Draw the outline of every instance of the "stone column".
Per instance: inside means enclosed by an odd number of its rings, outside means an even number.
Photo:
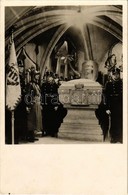
[[[80,51],[77,52],[78,58],[78,72],[81,73],[82,69],[82,65],[85,60],[84,57],[84,52]]]
[[[66,60],[64,73],[64,78],[68,78],[68,67],[67,60]]]
[[[56,75],[57,73],[59,77],[60,75],[60,68],[61,64],[60,63],[60,57],[58,57],[57,62],[56,71]]]

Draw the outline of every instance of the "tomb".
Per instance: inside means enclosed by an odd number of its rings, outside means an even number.
[[[101,130],[98,119],[96,118],[95,111],[98,107],[101,101],[102,93],[102,86],[97,82],[96,81],[98,68],[97,64],[94,61],[90,60],[85,62],[84,62],[82,66],[82,77],[79,79],[71,80],[67,82],[64,82],[59,88],[59,98],[60,102],[64,105],[65,108],[67,108],[67,115],[64,119],[59,130],[59,132],[58,137],[62,138],[66,138],[79,140],[92,141],[102,142],[103,140],[102,130]]]

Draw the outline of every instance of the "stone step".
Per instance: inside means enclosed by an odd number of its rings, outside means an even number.
[[[86,134],[80,134],[66,133],[59,133],[58,136],[60,138],[72,139],[76,140],[89,141],[94,141],[103,142],[103,136],[102,135],[98,135]]]
[[[95,141],[102,142],[103,140],[102,130],[101,130],[98,119],[96,118],[95,111],[94,109],[90,110],[86,108],[82,109],[79,108],[75,106],[74,109],[72,109],[68,108],[68,113],[64,119],[59,130],[58,136],[63,138],[70,139],[82,140],[89,141]]]
[[[58,131],[61,133],[65,133],[69,134],[67,133],[80,134],[88,134],[92,135],[90,134],[96,135],[100,134],[101,136],[102,133],[103,132],[98,129],[99,130],[94,129],[96,130],[82,129],[65,129],[63,128]]]
[[[90,125],[88,124],[94,125],[92,124],[97,125],[99,125],[99,121],[97,120],[88,120],[90,119],[86,120],[78,119],[71,120],[66,118],[66,120],[65,118],[63,122],[66,124],[67,123],[79,124],[80,125],[84,123],[86,125]]]
[[[82,124],[81,122],[81,124],[69,123],[65,123],[61,125],[60,129],[69,129],[73,130],[76,129],[81,130],[81,129],[86,130],[90,129],[88,130],[94,130],[92,131],[96,130],[100,130],[101,129],[99,125],[92,124],[91,126],[91,124],[87,124],[86,126],[86,124]]]
[[[89,115],[84,114],[86,115],[80,115],[82,114],[78,113],[75,115],[69,115],[68,113],[67,118],[70,118],[70,120],[78,120],[76,119],[85,120],[85,119],[88,120],[98,120],[95,115],[91,115],[87,114]]]

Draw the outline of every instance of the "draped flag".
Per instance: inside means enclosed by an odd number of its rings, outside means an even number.
[[[15,110],[16,107],[20,101],[21,97],[21,88],[20,83],[19,72],[18,67],[16,54],[14,42],[13,37],[13,35],[12,34],[10,45],[9,62],[7,69],[6,76],[6,107],[11,111]]]

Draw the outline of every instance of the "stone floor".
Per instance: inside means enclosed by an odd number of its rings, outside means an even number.
[[[88,141],[83,141],[70,139],[58,138],[60,137],[56,138],[48,136],[46,137],[41,137],[41,135],[39,134],[37,134],[36,138],[40,139],[39,140],[34,142],[35,143],[28,142],[24,143],[26,142],[21,142],[18,144],[110,144],[110,140],[108,139],[107,138],[105,142],[96,142],[92,141],[94,142]]]

